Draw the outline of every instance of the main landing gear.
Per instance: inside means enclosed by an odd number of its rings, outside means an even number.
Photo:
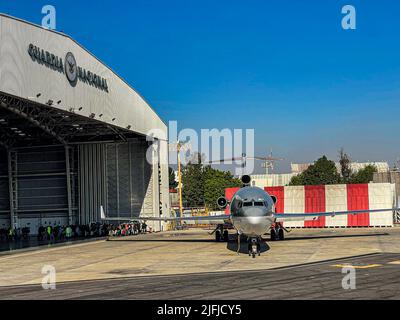
[[[214,229],[215,235],[215,240],[218,242],[222,241],[224,242],[228,242],[229,238],[229,234],[227,228],[226,230],[223,224],[219,224],[215,230]]]
[[[275,223],[275,226],[271,227],[270,236],[271,234],[271,241],[275,241],[278,240],[282,241],[286,238],[285,237],[284,231],[286,231],[284,227],[279,223]]]

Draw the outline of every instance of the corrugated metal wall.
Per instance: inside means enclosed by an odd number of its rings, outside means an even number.
[[[146,141],[138,140],[129,143],[111,144],[107,145],[107,163],[106,167],[107,181],[107,216],[112,217],[126,217],[137,216],[144,211],[148,213],[154,213],[153,200],[153,192],[148,192],[152,185],[151,180],[153,172],[152,167],[146,160],[146,152],[148,145]],[[147,206],[146,211],[144,209],[146,201]]]
[[[9,226],[10,218],[9,208],[10,204],[9,199],[9,191],[8,166],[7,153],[4,149],[0,149],[0,228],[6,228]]]
[[[342,211],[346,211],[348,207],[347,202],[347,186],[343,184],[344,185],[329,185],[325,186],[326,204],[326,211],[331,211],[329,212],[335,211],[337,212]],[[347,227],[347,216],[343,215],[342,216],[328,217],[325,218],[327,227]]]
[[[106,154],[106,144],[86,144],[79,146],[79,223],[84,224],[100,221],[100,206],[102,205],[106,208],[106,172],[105,168]]]
[[[368,184],[358,184],[354,185],[347,185],[347,198],[348,210],[364,210],[362,209],[369,210],[369,191]],[[369,213],[364,213],[366,214],[350,215],[348,217],[348,227],[361,226],[369,226]]]
[[[284,187],[284,213],[300,213],[305,212],[305,194],[303,186],[294,186],[292,187]],[[300,227],[304,227],[304,221],[288,221],[284,223],[284,226],[289,228]]]
[[[13,194],[14,200],[15,213],[17,226],[22,228],[27,226],[31,228],[31,233],[35,234],[40,225],[68,224],[68,203],[65,148],[62,146],[55,146],[42,148],[38,147],[34,148],[27,148],[15,150],[11,152],[12,171],[14,190]]]
[[[307,213],[318,212],[322,212],[326,211],[326,203],[325,186],[305,186],[305,212]],[[316,220],[310,221],[305,221],[304,224],[305,227],[324,227],[326,222],[326,217],[320,217]]]
[[[66,187],[66,176],[65,151],[63,147],[60,148],[32,149],[21,150],[18,154],[17,160],[18,180],[18,212],[46,211],[68,209],[68,205]]]
[[[279,186],[275,187],[266,187],[265,190],[270,194],[276,197],[277,200],[275,208],[275,212],[278,213],[284,213],[284,187],[282,186]]]
[[[13,151],[13,180],[15,184],[14,196],[16,222],[19,227],[31,226],[31,233],[35,234],[40,225],[69,224],[69,213],[71,213],[71,222],[84,224],[100,221],[100,206],[104,206],[107,215],[111,217],[125,217],[138,216],[142,213],[148,215],[158,215],[159,211],[160,189],[160,174],[157,163],[152,165],[147,162],[146,153],[149,145],[144,138],[124,143],[106,143],[84,144],[69,147],[71,175],[71,212],[69,208],[66,167],[66,154],[64,146],[60,146],[40,148],[26,148]],[[10,213],[8,163],[8,157],[6,151],[0,151],[0,228],[8,228],[10,224]]]
[[[393,206],[393,199],[389,196],[393,191],[393,186],[388,183],[383,184],[369,184],[369,191],[368,189],[369,197],[369,207],[371,210],[385,208],[389,208]],[[390,220],[390,215],[386,214],[385,216],[380,213],[370,213],[369,215],[370,225],[387,225]]]

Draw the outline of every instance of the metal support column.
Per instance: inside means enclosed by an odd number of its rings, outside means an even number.
[[[117,215],[119,219],[120,217],[120,195],[119,176],[119,161],[118,156],[119,158],[119,144],[117,144],[115,145],[116,149],[115,155],[116,157],[116,178],[117,204]]]
[[[70,161],[70,151],[68,146],[65,146],[65,152],[66,170],[67,188],[68,208],[68,220],[70,225],[74,224],[73,223],[72,218],[72,200],[71,181]]]
[[[128,145],[129,159],[129,184],[130,206],[130,216],[133,216],[133,196],[132,198],[133,192],[133,186],[132,169],[132,165],[133,167],[132,160],[132,145],[131,141]]]
[[[162,183],[162,174],[161,167],[160,150],[160,146],[159,144],[158,154],[157,152],[158,172],[158,198],[159,206],[158,204],[159,212],[159,216],[160,218],[163,214],[163,202]],[[159,230],[161,231],[163,230],[162,226],[162,222],[160,220],[159,225]]]
[[[9,187],[9,191],[10,213],[10,225],[11,229],[16,227],[18,222],[16,213],[17,205],[17,155],[15,151],[8,151],[8,167]]]
[[[70,171],[71,191],[71,196],[72,216],[72,224],[75,224],[77,218],[76,215],[76,205],[77,207],[76,200],[77,189],[76,182],[76,177],[75,158],[75,154],[76,150],[73,146],[69,151],[70,161],[69,165],[70,167]]]

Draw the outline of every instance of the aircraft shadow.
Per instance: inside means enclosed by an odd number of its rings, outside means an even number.
[[[237,252],[238,246],[237,236],[235,235],[229,235],[229,240],[227,244],[227,249],[234,252]],[[242,237],[240,247],[239,253],[244,254],[248,254],[248,246],[247,239],[246,237]],[[264,241],[261,241],[260,246],[260,251],[261,253],[269,251],[270,249],[269,245]]]
[[[186,239],[178,238],[174,239],[168,238],[164,238],[166,239],[131,239],[113,240],[111,239],[107,241],[113,241],[132,242],[177,242],[198,243],[209,243],[216,242],[215,239],[211,238],[212,239]]]
[[[193,243],[216,243],[214,236],[210,236],[210,239],[185,239],[178,236],[175,238],[147,239],[127,238],[119,240],[112,240],[112,237],[109,241],[136,242],[170,242]],[[375,233],[375,234],[341,235],[314,236],[290,237],[286,237],[284,241],[295,241],[308,240],[319,239],[342,238],[372,237],[377,236],[388,236],[388,233]],[[237,238],[236,234],[229,234],[229,240],[227,243],[227,249],[231,251],[237,252]],[[248,246],[246,237],[242,237],[241,241],[240,254],[248,254]],[[261,253],[271,250],[267,242],[270,242],[269,238],[262,238],[261,247]]]

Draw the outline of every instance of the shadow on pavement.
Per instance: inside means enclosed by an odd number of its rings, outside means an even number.
[[[229,240],[227,244],[227,249],[231,251],[237,252],[238,246],[237,236],[235,235],[229,235]],[[247,237],[242,236],[239,253],[242,254],[248,254],[248,246]],[[264,241],[261,241],[260,245],[260,249],[261,253],[269,251],[270,249],[269,245]]]

